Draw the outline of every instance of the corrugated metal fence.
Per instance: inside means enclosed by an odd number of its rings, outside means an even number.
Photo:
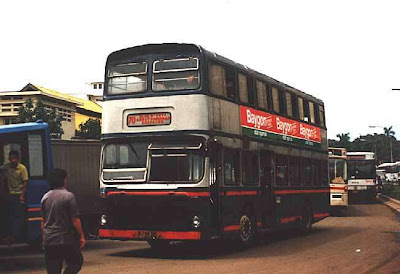
[[[98,199],[99,195],[99,177],[100,157],[101,145],[100,141],[94,140],[52,140],[51,143],[54,167],[66,170],[68,174],[67,179],[67,189],[75,194],[79,205],[81,215],[97,213],[99,209]]]

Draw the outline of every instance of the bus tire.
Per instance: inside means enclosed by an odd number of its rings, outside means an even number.
[[[305,234],[307,234],[311,232],[312,230],[313,218],[313,214],[312,210],[310,206],[306,206],[303,210],[301,224],[301,231]]]
[[[253,216],[250,211],[246,211],[240,218],[239,238],[239,242],[242,247],[248,247],[255,243],[256,225],[255,220]]]
[[[168,240],[149,240],[147,241],[151,248],[156,251],[162,251],[167,249],[170,245],[170,241]]]

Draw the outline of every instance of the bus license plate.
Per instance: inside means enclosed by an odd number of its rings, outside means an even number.
[[[149,240],[156,239],[157,237],[157,233],[153,231],[138,231],[138,238],[141,239]]]

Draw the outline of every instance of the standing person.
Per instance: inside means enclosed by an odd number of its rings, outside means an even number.
[[[67,174],[65,170],[59,169],[54,169],[50,174],[49,178],[51,190],[44,195],[41,202],[41,207],[43,220],[42,225],[43,245],[45,252],[46,265],[48,274],[61,273],[63,262],[65,259],[66,265],[64,273],[78,273],[82,267],[83,261],[83,257],[80,250],[85,246],[86,241],[83,232],[76,200],[74,195],[70,192],[66,190],[66,182]]]
[[[10,197],[9,190],[8,181],[6,173],[6,171],[2,166],[0,169],[0,220],[9,220],[9,195]],[[5,240],[8,235],[9,237],[9,226],[4,224],[0,226],[0,235],[1,243],[6,243]]]
[[[24,223],[24,209],[23,205],[25,202],[25,191],[27,186],[28,178],[28,173],[26,167],[20,163],[20,155],[18,151],[13,150],[9,152],[9,162],[5,166],[6,173],[8,181],[9,194],[9,222],[10,226],[9,228],[10,236],[7,241],[10,244],[16,242],[21,236],[22,227]]]

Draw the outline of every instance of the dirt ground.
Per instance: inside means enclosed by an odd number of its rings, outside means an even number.
[[[231,243],[223,242],[216,242],[204,244],[182,243],[175,244],[165,252],[159,253],[152,251],[146,242],[90,241],[84,252],[85,262],[81,273],[220,273],[396,273],[400,273],[400,218],[386,206],[378,203],[352,205],[344,216],[336,217],[330,217],[314,225],[314,231],[307,235],[301,235],[289,231],[269,234],[258,241],[255,246],[244,250],[239,249]],[[3,247],[0,250],[0,272],[21,273],[45,273],[43,255],[24,247],[7,248]]]

